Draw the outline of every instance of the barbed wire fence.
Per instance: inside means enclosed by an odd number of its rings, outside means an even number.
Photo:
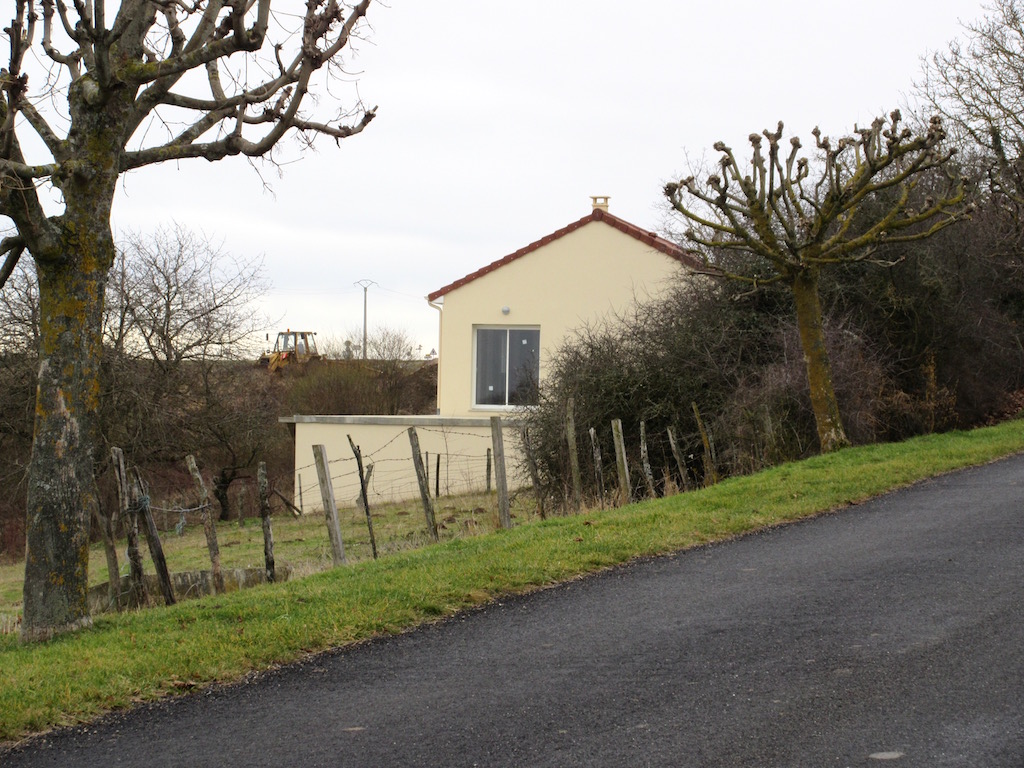
[[[421,428],[417,431],[439,436],[444,449],[423,452],[422,459],[425,468],[431,497],[436,499],[492,489],[493,463],[492,436],[441,428]],[[372,479],[367,490],[370,504],[377,505],[418,498],[421,491],[408,442],[405,447],[406,456],[389,455],[388,449],[397,441],[408,441],[407,429],[403,427],[377,448],[362,454],[363,463],[373,467]],[[305,513],[322,508],[315,461],[296,468],[294,501]],[[328,456],[331,478],[336,488],[352,489],[360,484],[355,455]],[[360,508],[359,491],[351,494],[347,493],[336,499],[340,508]],[[462,447],[469,441],[471,448],[448,448],[448,437],[460,437]]]
[[[705,422],[695,402],[691,406],[697,427],[694,433],[679,434],[673,426],[651,432],[643,419],[625,428],[621,419],[612,419],[609,423],[598,426],[583,425],[577,428],[570,401],[566,410],[563,439],[567,458],[566,466],[547,481],[562,488],[562,508],[579,510],[584,484],[588,490],[588,503],[603,508],[607,505],[620,506],[644,499],[670,495],[717,483],[719,479],[719,458],[712,430]],[[527,446],[527,461],[534,461]],[[533,479],[535,489],[540,481]],[[609,436],[612,450],[608,450]]]
[[[235,573],[221,573],[217,536],[215,504],[203,476],[193,456],[185,457],[195,486],[164,490],[152,497],[137,467],[127,466],[119,449],[111,455],[117,468],[119,503],[102,526],[110,580],[108,597],[93,610],[134,608],[147,603],[162,590],[169,605],[182,585],[178,577],[190,574],[189,592],[224,592],[226,576],[242,579]],[[434,522],[432,509],[427,515],[425,529],[428,535],[449,523],[458,527],[448,536],[488,529],[491,523],[479,529],[476,518],[481,512],[496,506],[499,514],[487,511],[487,519],[507,525],[508,488],[497,488],[504,469],[505,455],[493,433],[503,429],[500,419],[493,420],[490,434],[444,427],[420,427],[429,449],[419,455],[423,472],[418,478],[409,434],[414,428],[399,428],[372,443],[371,451],[359,452],[365,468],[361,479],[356,455],[329,456],[328,476],[343,491],[334,508],[359,513],[362,509],[361,491],[351,491],[365,483],[367,506],[378,509],[395,502],[408,504],[423,496],[438,505],[451,498],[439,526]],[[164,558],[160,536],[182,536],[201,523],[204,529],[210,558],[209,570],[158,574],[162,582],[156,590],[142,568],[142,549],[149,543],[148,570]],[[294,469],[294,489],[261,488],[259,503],[263,520],[268,575],[273,572],[273,544],[268,511],[270,493],[274,493],[296,514],[323,511],[315,462]],[[389,552],[423,541],[422,531],[409,540],[410,517],[403,530],[405,541],[395,542]],[[235,499],[240,529],[247,514],[239,505],[250,499],[248,490],[238,490]],[[456,519],[455,509],[474,520]],[[244,484],[256,479],[244,476],[238,479]],[[458,501],[466,494],[472,494],[468,503]],[[372,522],[367,514],[372,542]],[[294,503],[285,496],[291,490]],[[195,579],[205,580],[201,589]]]

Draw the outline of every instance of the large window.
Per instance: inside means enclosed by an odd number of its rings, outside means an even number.
[[[476,355],[475,406],[516,406],[537,404],[538,398],[539,368],[539,328],[476,328],[475,333]]]

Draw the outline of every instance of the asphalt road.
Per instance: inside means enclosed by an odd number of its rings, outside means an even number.
[[[828,516],[717,545],[641,562],[523,598],[511,599],[414,632],[323,656],[231,686],[130,711],[83,729],[58,732],[0,757],[2,768],[29,766],[178,766],[226,768],[237,766],[864,766],[1022,768],[1024,755],[1024,456],[940,478]]]

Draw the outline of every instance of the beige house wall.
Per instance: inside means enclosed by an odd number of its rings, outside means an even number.
[[[484,490],[487,486],[487,451],[493,446],[489,418],[448,418],[429,416],[291,416],[279,420],[294,427],[294,503],[308,513],[324,510],[312,451],[315,444],[325,445],[336,502],[340,508],[355,508],[360,491],[356,461],[348,441],[349,435],[360,449],[365,467],[374,465],[368,494],[371,510],[375,504],[419,498],[420,493],[413,463],[408,428],[415,426],[422,453],[428,454],[430,488],[433,496],[437,467],[437,456],[441,456],[440,489],[442,496]],[[516,424],[503,420],[503,438],[509,487],[513,489],[526,485],[528,481],[521,472],[520,443]]]
[[[593,221],[445,294],[441,306],[438,384],[438,411],[441,416],[481,416],[511,411],[506,407],[474,406],[474,329],[480,326],[540,328],[540,378],[545,378],[548,360],[561,343],[573,330],[624,311],[637,299],[653,298],[663,293],[683,271],[677,260],[602,221]]]

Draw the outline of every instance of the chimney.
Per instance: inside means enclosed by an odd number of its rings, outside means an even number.
[[[591,196],[593,210],[601,210],[607,212],[609,207],[609,196]]]

